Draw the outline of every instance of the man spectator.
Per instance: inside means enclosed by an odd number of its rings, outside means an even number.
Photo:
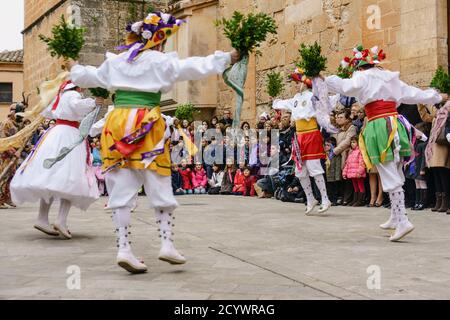
[[[233,119],[231,117],[231,111],[229,110],[225,110],[224,112],[223,119],[220,120],[220,124],[221,123],[225,126],[229,125],[231,126],[233,122]]]

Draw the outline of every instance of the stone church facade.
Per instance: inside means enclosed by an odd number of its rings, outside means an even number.
[[[424,87],[428,85],[436,68],[440,65],[449,68],[449,0],[189,0],[169,1],[153,1],[153,6],[163,8],[188,22],[168,43],[168,50],[176,49],[181,57],[210,54],[217,50],[230,50],[229,42],[214,26],[213,22],[223,17],[229,18],[235,10],[243,12],[264,12],[273,16],[279,24],[278,35],[270,38],[261,48],[263,55],[259,57],[251,57],[241,120],[253,123],[261,112],[267,110],[269,98],[265,91],[267,73],[272,70],[280,71],[286,76],[293,69],[300,43],[312,43],[316,41],[322,46],[324,54],[328,57],[328,73],[334,72],[343,56],[348,55],[356,44],[361,43],[367,47],[378,45],[387,52],[387,59],[383,66],[388,69],[400,71],[403,80],[413,85]],[[123,29],[132,11],[135,15],[144,14],[149,1],[105,0],[25,0],[24,63],[25,91],[30,92],[43,80],[55,74],[61,64],[48,56],[44,45],[37,40],[40,33],[49,34],[51,27],[71,4],[80,7],[81,23],[89,28],[86,45],[80,62],[98,66],[102,61],[106,50],[112,50],[123,39]],[[214,114],[221,115],[225,109],[234,109],[234,95],[219,77],[212,77],[203,81],[189,82],[177,84],[173,91],[164,97],[163,110],[170,113],[181,103],[192,102],[203,111],[201,116],[208,118]],[[294,94],[294,88],[288,85],[282,96],[286,97]]]

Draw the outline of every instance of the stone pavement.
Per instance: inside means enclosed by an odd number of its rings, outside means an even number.
[[[377,227],[388,218],[388,209],[334,207],[326,216],[307,217],[303,213],[304,205],[286,204],[275,200],[225,196],[179,196],[181,207],[176,211],[175,244],[189,259],[185,266],[171,266],[158,260],[159,240],[152,211],[146,210],[146,198],[140,197],[139,206],[132,219],[132,240],[135,253],[144,259],[150,272],[140,275],[130,275],[115,264],[115,239],[110,214],[102,209],[106,199],[98,200],[86,214],[74,209],[69,217],[69,225],[74,236],[73,240],[62,240],[44,235],[32,228],[38,206],[29,205],[13,210],[1,210],[0,243],[0,299],[279,299],[450,299],[450,216],[430,212],[408,213],[417,229],[401,243],[389,243],[389,233]],[[68,290],[68,266],[79,266],[81,273],[81,290]],[[57,207],[52,209],[51,219],[55,217]]]

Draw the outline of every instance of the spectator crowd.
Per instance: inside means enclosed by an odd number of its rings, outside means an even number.
[[[261,114],[253,128],[247,121],[240,124],[240,135],[230,134],[233,121],[230,111],[226,110],[220,120],[216,115],[212,119],[192,122],[175,119],[171,127],[172,180],[173,194],[178,195],[205,194],[216,195],[230,195],[277,199],[286,202],[305,203],[306,199],[299,180],[295,175],[294,164],[292,157],[292,142],[296,132],[290,113],[274,111]],[[389,199],[383,192],[378,174],[375,168],[367,171],[359,145],[359,137],[367,121],[363,108],[352,98],[342,97],[331,115],[332,122],[339,131],[335,134],[323,133],[326,158],[322,162],[326,175],[328,193],[333,206],[374,207],[390,207]],[[417,210],[430,208],[434,211],[450,213],[450,143],[445,139],[432,139],[434,144],[427,149],[427,137],[434,134],[445,137],[450,131],[449,119],[443,127],[437,129],[436,116],[445,107],[418,105],[401,105],[398,111],[416,128],[417,138],[414,145],[415,157],[404,168],[406,180],[405,186],[407,207]],[[46,120],[36,131],[20,154],[13,150],[1,153],[0,172],[12,157],[19,157],[18,165],[24,160],[46,131],[55,126],[55,120]],[[0,138],[12,136],[29,123],[18,115],[26,108],[19,103],[11,105],[10,112],[5,120],[0,123]],[[102,168],[100,137],[93,137],[89,139],[93,166],[101,194],[107,196]],[[0,207],[5,208],[14,206],[8,198],[7,181],[14,173],[13,169],[7,179],[3,179]],[[320,194],[312,179],[315,197],[320,201]],[[427,150],[432,150],[427,158]]]

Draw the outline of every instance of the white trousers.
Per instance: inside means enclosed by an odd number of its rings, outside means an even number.
[[[116,209],[125,207],[132,208],[134,207],[136,192],[143,185],[151,208],[174,210],[178,205],[173,194],[171,183],[171,176],[162,176],[151,170],[123,169],[116,169],[106,174],[105,180],[109,196],[108,209]]]
[[[402,161],[396,164],[394,161],[390,161],[381,164],[377,164],[376,167],[379,173],[384,193],[385,192],[398,192],[403,191],[403,186],[405,182],[405,177],[402,168]]]
[[[321,163],[320,159],[316,159],[314,160],[310,160],[302,161],[301,163],[302,167],[302,171],[298,172],[297,166],[296,168],[296,172],[295,173],[296,177],[300,179],[305,178],[309,176],[311,177],[315,177],[321,175],[325,173],[321,164]]]

